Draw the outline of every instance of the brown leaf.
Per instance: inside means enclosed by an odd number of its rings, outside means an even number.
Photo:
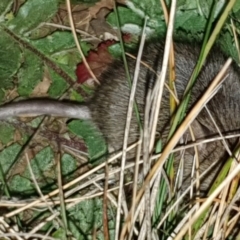
[[[97,51],[90,51],[88,56],[86,59],[89,65],[89,66],[95,75],[96,77],[100,76],[103,70],[113,61],[113,57],[111,55],[108,51],[108,47],[113,44],[115,43],[115,41],[107,40],[109,41],[102,42],[98,47]],[[78,80],[79,83],[82,83],[91,78],[91,77],[87,69],[83,63],[81,63],[77,66],[76,73]]]
[[[114,5],[112,0],[100,0],[102,1],[98,2],[93,6],[89,8],[89,14],[90,14],[92,18],[96,18],[99,11],[103,8],[113,9]]]

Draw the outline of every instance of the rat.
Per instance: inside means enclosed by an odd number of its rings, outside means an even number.
[[[101,131],[107,142],[116,151],[121,149],[123,140],[130,89],[126,79],[125,69],[122,61],[116,59],[100,77],[101,86],[97,89],[90,101],[84,104],[65,102],[49,99],[45,100],[39,99],[34,99],[6,104],[0,107],[0,120],[27,114],[34,115],[48,115],[65,117],[79,119],[85,119],[93,121]],[[227,78],[223,83],[221,87],[214,97],[210,100],[207,106],[220,130],[224,133],[240,130],[240,113],[239,109],[240,99],[240,73],[238,68],[234,62],[228,70]],[[180,43],[174,44],[176,78],[175,85],[179,100],[182,98],[189,79],[197,62],[200,51],[200,46]],[[204,92],[226,61],[226,57],[218,48],[214,48],[209,55],[202,69],[192,90],[191,98],[188,111]],[[202,180],[200,190],[206,191],[228,155],[221,141],[211,142],[212,143],[203,144],[199,147],[200,173],[206,169],[215,161],[217,164],[213,171]],[[141,118],[143,122],[145,104],[147,93],[156,80],[156,74],[144,66],[141,66],[135,98]],[[144,48],[142,60],[160,74],[164,49],[164,44],[160,43],[151,43]],[[207,112],[204,108],[193,122],[193,130],[196,137],[207,137],[218,135],[217,131]],[[169,91],[164,88],[160,111],[157,131],[160,137],[166,140],[169,129],[171,117],[169,109]],[[185,151],[183,171],[183,186],[189,186],[194,156],[194,152],[192,148]],[[135,114],[133,112],[129,137],[128,144],[136,142],[139,136],[139,128]],[[133,76],[136,61],[128,56],[128,63],[131,76]],[[176,153],[175,161],[175,165],[178,165],[180,160],[180,153]],[[234,139],[227,141],[233,149],[237,140]]]

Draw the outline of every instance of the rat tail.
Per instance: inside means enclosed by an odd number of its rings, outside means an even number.
[[[17,102],[11,102],[0,106],[0,118],[1,120],[13,117],[24,116],[32,116],[45,115],[62,117],[80,119],[85,119],[83,120],[91,119],[91,115],[88,106],[83,104],[74,102],[62,101],[51,99],[30,99]]]

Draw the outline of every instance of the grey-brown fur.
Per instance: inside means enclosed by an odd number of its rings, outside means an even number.
[[[117,150],[121,149],[126,119],[126,115],[129,95],[130,91],[126,79],[125,69],[122,62],[116,61],[101,77],[102,86],[98,89],[90,106],[93,119],[98,125],[109,144]],[[240,129],[240,113],[239,109],[240,93],[239,71],[235,66],[231,66],[229,70],[229,75],[222,87],[208,105],[213,116],[221,131],[226,132]],[[197,61],[200,49],[196,46],[181,44],[175,45],[176,69],[176,88],[180,100]],[[218,49],[214,49],[208,58],[193,90],[190,106],[194,104],[217,74],[225,62],[226,59]],[[220,161],[215,168],[214,173],[218,170],[227,156],[222,143],[220,141],[201,146],[199,153],[201,163],[200,168],[201,172],[209,166],[215,161]],[[149,70],[142,65],[136,95],[136,100],[142,117],[143,116],[145,99],[148,90],[148,86],[152,84],[156,76]],[[143,51],[143,61],[160,73],[164,46],[159,44],[152,44]],[[194,122],[196,138],[217,134],[217,131],[205,110],[203,110]],[[165,89],[163,95],[160,112],[158,131],[162,135],[166,136],[170,118],[169,111],[169,92]],[[185,186],[190,182],[189,176],[191,172],[193,159],[193,148],[186,152],[184,159],[184,172]],[[134,113],[133,116],[130,133],[129,143],[135,142],[138,137],[138,126]],[[201,189],[206,191],[214,175],[213,171],[211,175],[208,174],[202,182]],[[128,62],[131,75],[133,75],[135,65],[135,61],[128,57]],[[176,159],[180,158],[178,153]]]

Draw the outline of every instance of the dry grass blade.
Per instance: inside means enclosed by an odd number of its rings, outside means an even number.
[[[201,206],[197,212],[194,215],[191,220],[191,223],[188,224],[192,225],[195,222],[204,211],[214,200],[219,194],[226,185],[229,184],[236,175],[239,174],[240,170],[240,165],[238,165],[228,176],[219,186],[209,197]],[[175,239],[176,240],[180,240],[185,234],[189,227],[188,225],[185,225],[177,235]]]
[[[123,148],[123,153],[121,161],[121,168],[122,170],[120,174],[120,180],[118,198],[118,204],[116,220],[115,237],[116,240],[119,238],[119,234],[120,218],[120,213],[122,204],[123,188],[122,189],[124,178],[124,171],[126,159],[126,155],[127,153],[126,151],[128,143],[128,140],[130,129],[131,120],[134,106],[134,101],[137,85],[138,77],[140,72],[140,68],[141,58],[145,41],[146,36],[144,30],[146,28],[147,18],[145,20],[145,24],[143,30],[141,41],[135,68],[133,80],[131,88],[131,90],[128,107],[126,121],[126,125],[124,133]]]
[[[8,237],[13,239],[13,237],[14,237],[20,240],[26,239],[28,236],[28,234],[27,233],[23,233],[21,232],[17,234],[17,237],[15,234],[11,233],[5,233],[1,236],[0,234],[0,237],[8,238]],[[56,240],[56,238],[51,237],[41,234],[33,234],[32,236],[33,240],[34,238],[37,239],[52,240]]]
[[[1,223],[0,228],[1,228],[0,231],[0,237],[8,237],[8,235],[14,237],[19,240],[20,240],[24,239],[19,235],[19,232],[15,229],[14,228],[14,227],[9,226],[9,224],[5,221],[3,217],[0,217],[0,225]],[[11,233],[6,233],[6,231],[9,232]]]

